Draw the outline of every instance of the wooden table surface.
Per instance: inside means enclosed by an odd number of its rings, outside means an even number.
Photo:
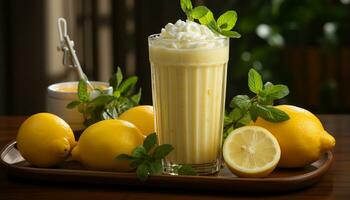
[[[128,199],[140,199],[144,200],[167,199],[165,200],[179,199],[183,200],[190,199],[198,199],[202,200],[211,199],[252,199],[261,198],[284,199],[296,199],[300,200],[305,199],[350,199],[350,115],[321,115],[319,116],[325,127],[331,134],[335,136],[337,143],[334,151],[335,158],[330,170],[318,183],[309,188],[299,191],[280,194],[239,194],[231,192],[223,193],[203,191],[191,191],[165,190],[156,188],[152,189],[134,188],[122,186],[89,185],[73,184],[41,183],[34,180],[30,181],[12,178],[7,176],[4,169],[0,168],[0,200],[4,199],[8,200],[13,199],[65,199],[111,199],[115,200]],[[15,138],[17,129],[25,117],[0,117],[0,148]]]

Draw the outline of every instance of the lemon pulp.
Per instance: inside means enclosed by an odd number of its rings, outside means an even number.
[[[229,134],[225,141],[223,148],[223,153],[224,159],[230,170],[235,174],[241,177],[262,177],[266,176],[272,172],[276,166],[280,158],[281,153],[279,145],[275,137],[267,130],[261,127],[255,126],[247,126],[236,129]]]

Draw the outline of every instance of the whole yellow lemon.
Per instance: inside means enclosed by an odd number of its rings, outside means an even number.
[[[280,105],[274,107],[285,112],[289,115],[290,119],[286,121],[277,123],[269,122],[259,117],[254,124],[265,128],[271,132],[275,136],[279,143],[281,150],[281,157],[278,166],[283,167],[290,168],[303,167],[317,160],[327,151],[331,149],[335,146],[335,139],[328,133],[324,129],[319,119],[313,114],[305,109],[290,105]]]
[[[65,160],[76,143],[73,132],[67,123],[62,119],[55,115],[48,113],[38,113],[30,117],[23,122],[20,127],[17,136],[17,146],[19,151],[23,157],[30,163],[35,166],[42,167],[50,167],[60,163]]]
[[[145,105],[141,105],[143,106],[138,106],[131,108],[120,115],[119,119],[120,119],[131,122],[132,123],[141,130],[142,134],[146,136],[150,134],[155,132],[154,123],[154,113],[153,106]]]
[[[115,159],[118,155],[123,154],[131,155],[133,149],[143,143],[144,137],[136,126],[124,120],[112,119],[104,120],[94,124],[85,129],[72,152],[72,159],[80,162],[88,168],[97,170],[108,171],[130,171],[129,163],[125,161],[116,161]]]

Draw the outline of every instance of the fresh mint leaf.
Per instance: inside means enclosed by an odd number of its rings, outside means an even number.
[[[234,109],[231,112],[225,111],[224,124],[224,139],[228,136],[230,132],[236,128],[247,125],[251,123],[251,121],[256,121],[258,117],[260,117],[268,121],[273,122],[281,122],[289,119],[289,116],[284,112],[272,106],[274,100],[282,98],[288,95],[289,91],[288,87],[284,85],[273,85],[272,83],[268,82],[263,85],[262,79],[259,73],[253,69],[250,69],[248,75],[248,85],[250,90],[256,94],[254,97],[250,98],[246,95],[238,95],[233,98],[230,103],[230,108]],[[239,116],[237,110],[241,111]]]
[[[195,19],[199,19],[207,15],[208,11],[209,12],[211,11],[205,6],[198,6],[194,8],[191,12],[191,16]]]
[[[241,36],[238,32],[234,31],[220,31],[220,35],[221,34],[227,37],[234,38],[240,38]]]
[[[118,65],[117,70],[117,72],[111,77],[109,81],[110,85],[111,86],[112,86],[114,92],[117,88],[118,88],[123,79],[123,76],[120,68]]]
[[[248,110],[251,105],[251,101],[249,97],[250,96],[244,95],[238,95],[236,96],[231,100],[230,105],[231,108],[235,108],[235,107],[239,108],[243,110]]]
[[[267,107],[267,106],[259,104],[256,104],[256,109],[258,116],[263,118],[264,119],[269,121],[273,119],[273,117],[271,113]]]
[[[84,125],[88,126],[93,124],[99,121],[107,119],[113,119],[118,117],[122,113],[134,106],[138,105],[141,97],[141,88],[137,94],[133,93],[135,85],[137,81],[137,77],[132,77],[124,81],[123,80],[123,76],[120,68],[118,67],[116,73],[111,77],[110,81],[110,85],[113,89],[113,95],[110,95],[100,89],[94,89],[99,91],[94,99],[90,99],[90,93],[85,82],[81,80],[78,85],[78,98],[81,104],[77,105],[77,110],[83,114],[84,120]],[[68,105],[73,107],[74,103]]]
[[[224,120],[224,126],[225,126],[229,125],[233,123],[233,119],[232,119],[226,114],[225,113]]]
[[[147,137],[142,145],[135,148],[132,152],[132,156],[124,154],[122,154],[116,157],[116,161],[131,161],[129,165],[136,170],[137,177],[142,181],[146,181],[150,175],[157,175],[162,174],[163,170],[162,160],[174,149],[170,144],[164,144],[157,147],[157,136],[154,132]],[[180,172],[183,175],[196,175],[195,171],[193,170],[191,166],[183,166],[182,170],[177,166],[173,168],[174,171],[178,171],[180,169]],[[156,147],[153,152],[147,152],[154,148],[155,145]]]
[[[264,85],[264,90],[265,90],[273,86],[273,85],[275,85],[270,82],[266,82]]]
[[[185,12],[187,16],[189,12],[190,13],[193,7],[192,4],[191,0],[180,0],[180,4],[181,8],[183,11],[184,12]]]
[[[157,145],[157,134],[155,133],[151,133],[153,134],[148,135],[144,141],[143,144],[143,146],[147,153],[155,146]]]
[[[140,158],[145,155],[147,155],[146,149],[142,146],[139,146],[135,148],[132,152],[132,156],[136,158]]]
[[[290,119],[287,113],[272,106],[267,106],[273,117],[273,120],[270,121],[275,122],[280,122],[285,121]]]
[[[226,139],[229,134],[234,130],[234,127],[232,126],[228,126],[230,127],[225,127],[224,129],[223,138]]]
[[[118,98],[122,95],[121,94],[119,90],[117,90],[113,92],[113,96],[116,98]]]
[[[273,103],[275,99],[274,99],[267,95],[263,94],[264,93],[263,91],[259,93],[259,97],[257,102],[262,105],[273,105]]]
[[[134,157],[134,160],[130,163],[130,167],[131,167],[135,169],[144,162],[144,159],[142,158],[136,159],[138,158],[135,159]]]
[[[189,165],[182,165],[178,168],[177,173],[180,175],[193,175],[191,176],[197,175],[197,172]]]
[[[239,108],[236,108],[234,109],[230,112],[229,117],[232,121],[234,121],[238,120],[241,116],[241,112]]]
[[[89,100],[89,94],[88,92],[86,80],[81,79],[78,84],[78,97],[81,102],[88,102]]]
[[[113,96],[105,94],[104,94],[102,95],[101,95],[97,97],[90,102],[90,104],[96,106],[100,106],[110,103],[114,98]]]
[[[257,71],[252,68],[252,69],[249,70],[248,75],[248,84],[249,88],[253,93],[257,94],[262,90],[263,86],[263,84],[261,76]]]
[[[287,86],[279,84],[280,85],[271,85],[267,87],[265,87],[264,91],[266,94],[266,96],[268,96],[274,99],[280,99],[288,95],[289,94],[289,90]]]
[[[142,164],[138,166],[136,172],[137,176],[140,180],[144,182],[145,181],[147,180],[149,175],[149,171],[148,167],[146,163],[142,163]]]
[[[132,96],[131,95],[131,99],[134,104],[134,105],[138,105],[140,101],[141,97],[142,89],[140,88],[137,94],[136,94]]]
[[[115,159],[119,161],[131,161],[135,159],[131,156],[126,154],[121,154],[119,155],[115,158]]]
[[[162,144],[164,145],[157,146],[154,151],[153,153],[153,157],[156,159],[163,159],[165,157],[174,149],[172,145],[168,144]]]
[[[257,103],[253,103],[249,111],[250,116],[253,121],[256,121],[258,117],[258,112]]]
[[[185,14],[186,14],[188,19],[193,21],[193,19],[195,19],[199,21],[202,25],[205,25],[216,34],[220,34],[227,37],[234,38],[240,38],[241,36],[240,34],[236,32],[231,30],[235,25],[237,21],[237,13],[233,10],[231,10],[227,11],[220,16],[217,21],[216,21],[212,12],[212,11],[205,6],[197,6],[194,9],[190,0],[180,0],[180,4],[181,8]]]
[[[76,100],[74,101],[72,101],[68,104],[67,104],[66,108],[71,109],[75,108],[80,105],[80,101]]]
[[[212,26],[216,28],[214,29],[217,29],[216,22],[214,18],[213,14],[209,9],[208,12],[202,17],[198,19],[201,24],[206,25],[210,24]]]
[[[206,25],[209,29],[215,33],[220,35],[221,34],[219,29],[218,28],[216,23],[214,19],[213,21],[211,21],[207,24]]]
[[[240,128],[238,127],[244,126],[250,124],[251,120],[252,122],[251,116],[249,112],[247,112],[244,116],[237,121],[235,128]]]
[[[227,11],[220,16],[217,21],[217,26],[221,29],[219,30],[225,31],[229,31],[235,26],[237,19],[237,13],[234,11],[232,10],[228,10],[230,11]]]
[[[284,112],[273,107],[274,106],[267,105],[263,105],[257,104],[256,109],[257,107],[257,112],[259,117],[261,117],[266,120],[272,122],[278,122],[285,121],[289,119],[289,116]]]
[[[287,86],[283,85],[273,85],[272,83],[268,82],[264,85],[264,89],[259,92],[258,97],[258,102],[263,105],[273,105],[273,101],[277,99],[280,99],[288,95],[289,94],[289,90]]]
[[[121,83],[118,89],[116,90],[119,91],[121,95],[128,94],[130,93],[136,84],[138,80],[139,79],[135,76],[132,76],[130,77]]]
[[[162,174],[164,169],[163,168],[162,161],[159,159],[153,162],[149,162],[148,165],[149,171],[151,175],[158,175]]]

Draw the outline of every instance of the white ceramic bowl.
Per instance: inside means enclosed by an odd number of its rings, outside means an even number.
[[[58,83],[48,86],[47,97],[46,108],[47,112],[55,114],[63,119],[69,124],[73,131],[79,131],[85,129],[84,123],[84,119],[82,114],[78,112],[77,108],[71,109],[66,108],[67,104],[74,100],[78,100],[77,91],[64,91],[60,90],[61,88],[77,86],[78,82],[61,82],[63,83]],[[108,85],[110,84],[106,82],[102,82],[92,81],[92,85],[97,86],[105,86],[104,92],[109,93],[107,94],[112,94],[113,89]],[[99,93],[98,91],[94,91],[90,93],[90,98],[95,98]]]

